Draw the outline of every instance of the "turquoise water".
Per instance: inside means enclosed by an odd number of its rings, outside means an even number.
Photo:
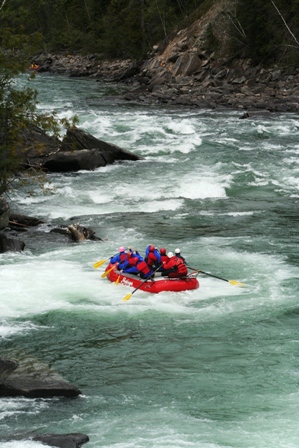
[[[135,106],[110,97],[120,88],[103,85],[92,80],[39,75],[33,83],[39,92],[40,110],[56,110],[60,117],[79,116],[79,126],[97,137],[116,144],[144,157],[141,162],[126,162],[88,172],[48,175],[50,193],[43,193],[38,186],[16,190],[9,196],[14,211],[41,218],[49,224],[39,229],[38,240],[31,231],[25,236],[27,245],[24,254],[0,254],[0,332],[1,356],[22,359],[33,358],[48,365],[81,390],[83,394],[76,399],[31,400],[22,398],[0,399],[0,435],[8,438],[14,434],[84,432],[91,438],[85,447],[143,448],[176,447],[216,448],[225,447],[256,448],[297,448],[299,444],[298,415],[299,407],[298,308],[299,274],[298,248],[299,148],[297,136],[299,123],[297,115],[280,115],[240,120],[241,112]],[[101,278],[105,265],[95,271],[92,264],[115,253],[119,245],[136,247],[142,252],[149,243],[172,250],[179,246],[189,265],[218,276],[247,283],[246,289],[203,274],[199,276],[200,288],[194,291],[153,295],[138,291],[125,303],[121,299],[132,290]],[[75,221],[95,229],[97,236],[108,238],[103,242],[72,243],[60,236],[54,238],[47,233],[51,225]],[[1,442],[4,448],[37,447],[38,442]]]

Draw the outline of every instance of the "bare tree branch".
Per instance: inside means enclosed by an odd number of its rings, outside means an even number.
[[[290,29],[286,22],[284,18],[275,4],[273,0],[271,0],[271,2],[280,16],[281,18],[284,23],[284,24],[291,35],[299,47],[299,43],[295,36]]]
[[[6,2],[6,0],[3,0],[3,1],[0,7],[0,10],[3,8]]]

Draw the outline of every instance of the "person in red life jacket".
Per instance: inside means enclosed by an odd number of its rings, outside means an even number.
[[[135,256],[133,256],[128,259],[123,266],[121,272],[135,274],[140,274],[141,279],[146,279],[153,276],[154,274],[153,270],[149,268],[147,264],[141,257],[139,258]]]
[[[171,252],[169,252],[168,254],[169,260],[167,264],[166,262],[163,266],[165,270],[160,274],[163,276],[167,276],[171,278],[178,278],[185,277],[188,273],[188,269],[181,258],[178,257]]]
[[[175,252],[176,257],[178,257],[182,259],[185,264],[187,264],[185,258],[181,255],[180,250],[181,249],[177,248],[176,247]]]
[[[154,270],[158,269],[161,264],[161,256],[159,252],[153,245],[149,245],[146,249],[146,253],[145,260],[150,268],[154,269]]]
[[[118,250],[119,252],[118,254],[110,258],[110,263],[112,264],[119,263],[123,261],[128,258],[126,251],[125,253],[125,249],[122,245]]]
[[[129,246],[128,248],[125,252],[125,256],[121,256],[120,261],[117,263],[118,265],[117,269],[120,270],[122,270],[129,260],[135,256],[133,252]]]
[[[169,261],[169,258],[166,253],[166,249],[165,248],[161,248],[160,250],[161,262],[162,264],[158,270],[159,271],[163,271],[165,270],[164,265],[165,264]]]

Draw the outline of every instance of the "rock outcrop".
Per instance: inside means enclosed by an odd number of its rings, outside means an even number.
[[[83,444],[88,442],[90,438],[86,435],[81,433],[72,433],[68,434],[45,434],[33,436],[31,440],[42,442],[42,443],[53,447],[66,448],[80,448]]]
[[[33,126],[22,133],[22,142],[19,146],[19,153],[22,167],[39,169],[54,172],[72,172],[82,170],[93,170],[119,161],[132,160],[136,161],[142,158],[122,148],[98,139],[82,130],[75,127],[68,129],[66,134],[61,142],[56,137],[48,136],[39,128]]]
[[[18,362],[15,360],[7,359],[0,357],[0,384],[2,384],[6,379],[18,366]]]
[[[26,232],[30,229],[40,226],[47,223],[37,218],[27,216],[20,214],[10,213],[5,230],[0,231],[0,253],[3,253],[11,251],[23,251],[25,248],[25,242],[21,241],[17,238],[13,238],[18,232],[22,232],[22,238],[26,240]],[[92,229],[84,226],[79,223],[66,225],[54,226],[50,227],[47,225],[44,232],[40,232],[40,227],[36,234],[36,238],[47,238],[48,235],[54,233],[61,234],[66,236],[73,241],[77,242],[90,240],[95,241],[103,241],[103,239],[97,236]],[[1,209],[0,211],[0,221],[1,219]],[[31,236],[30,240],[32,240],[32,231]]]
[[[0,396],[23,396],[29,398],[45,398],[59,396],[74,398],[81,394],[80,390],[66,381],[56,372],[34,359],[28,358],[23,362],[1,358],[0,367],[3,366],[2,370],[0,386]]]

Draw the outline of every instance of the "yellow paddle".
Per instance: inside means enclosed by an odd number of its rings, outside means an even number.
[[[106,258],[108,259],[97,261],[99,262],[95,262],[93,266],[95,269],[99,268],[101,266],[111,258]]]
[[[101,278],[105,278],[108,274],[109,275],[110,272],[117,267],[116,263],[114,266],[113,264],[113,267],[106,271],[101,275]]]
[[[115,282],[116,285],[118,285],[120,280],[120,274]]]
[[[212,274],[210,274],[201,270],[196,269],[188,266],[188,268],[194,270],[203,274],[209,276],[222,280],[228,282],[233,285],[235,286],[246,287],[247,285],[243,283],[239,282],[235,280],[228,280]]]
[[[116,256],[118,254],[115,254],[111,256],[112,257],[107,258],[104,260],[99,260],[99,261],[94,263],[93,267],[96,269],[103,265],[106,262],[111,258]],[[125,250],[127,250],[126,248]]]

